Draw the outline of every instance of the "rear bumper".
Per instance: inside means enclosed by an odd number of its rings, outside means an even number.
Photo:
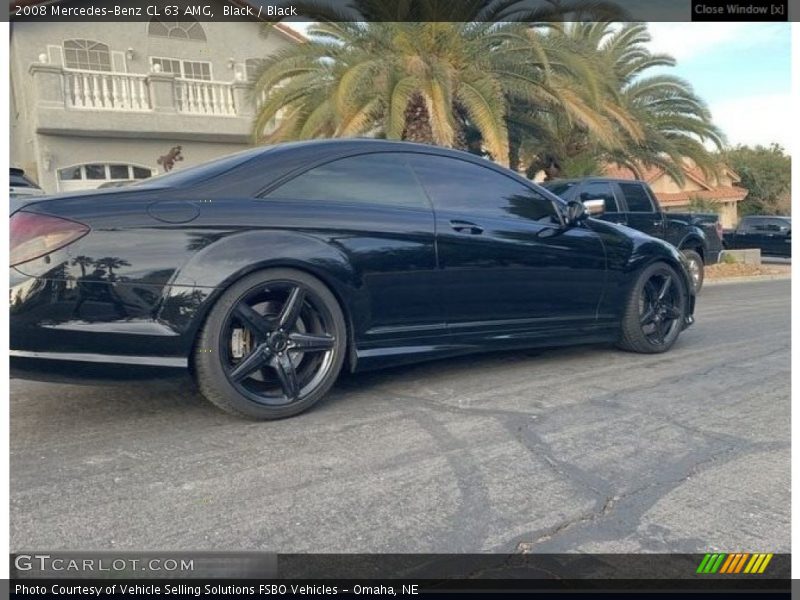
[[[188,373],[191,337],[171,322],[155,315],[161,296],[145,286],[120,282],[94,282],[89,294],[80,283],[69,279],[52,279],[29,277],[15,269],[11,269],[10,286],[10,364],[12,377],[48,381],[103,383],[170,377]],[[190,320],[196,313],[189,306],[182,314]]]

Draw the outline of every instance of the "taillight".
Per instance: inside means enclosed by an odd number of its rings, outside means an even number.
[[[716,230],[720,239],[724,238],[723,237],[723,228],[722,223],[718,220],[715,224]]]
[[[13,214],[10,219],[10,265],[14,266],[46,255],[75,241],[89,232],[90,228],[83,224],[70,220],[53,216],[20,211]]]

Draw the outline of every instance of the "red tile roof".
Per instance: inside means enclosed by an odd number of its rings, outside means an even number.
[[[721,201],[738,202],[743,200],[748,195],[748,190],[743,188],[728,186],[724,186],[709,190],[704,190],[687,192],[667,193],[656,193],[656,197],[662,205],[678,205],[685,204],[695,198],[703,200]]]
[[[694,191],[686,191],[669,193],[661,192],[656,192],[656,196],[661,204],[669,206],[685,204],[695,198],[706,200],[715,200],[739,202],[747,196],[748,190],[732,186],[716,186],[707,180],[701,169],[696,166],[686,164],[683,168],[686,177],[694,181],[705,189]],[[633,180],[640,178],[632,169],[614,164],[608,164],[602,169],[605,175],[612,178]],[[656,167],[637,167],[641,175],[641,179],[650,184],[666,173],[663,169]],[[739,175],[723,165],[722,169],[736,182],[740,181]]]

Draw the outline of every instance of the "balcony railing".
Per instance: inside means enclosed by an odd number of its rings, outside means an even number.
[[[143,74],[119,73],[60,68],[48,71],[40,68],[32,70],[35,75],[51,73],[61,80],[59,93],[67,109],[79,109],[130,112],[155,111],[169,111],[189,115],[230,116],[253,116],[248,84],[242,83],[194,80],[179,78],[161,73]]]
[[[232,86],[230,83],[181,79],[175,79],[177,110],[183,113],[205,115],[224,115],[233,116],[237,114]]]
[[[64,70],[64,88],[66,105],[71,108],[123,111],[147,111],[152,109],[149,88],[146,75],[122,73],[72,70]]]

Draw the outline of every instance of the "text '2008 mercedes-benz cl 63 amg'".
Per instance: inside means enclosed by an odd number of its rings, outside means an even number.
[[[486,350],[607,342],[637,353],[666,352],[692,320],[695,296],[681,254],[667,243],[619,225],[589,218],[580,202],[567,203],[524,178],[485,159],[466,153],[407,143],[372,140],[306,141],[255,149],[125,187],[35,199],[11,215],[11,372],[20,377],[116,380],[189,371],[206,398],[231,413],[258,418],[280,418],[300,413],[324,397],[343,368],[355,371]]]

